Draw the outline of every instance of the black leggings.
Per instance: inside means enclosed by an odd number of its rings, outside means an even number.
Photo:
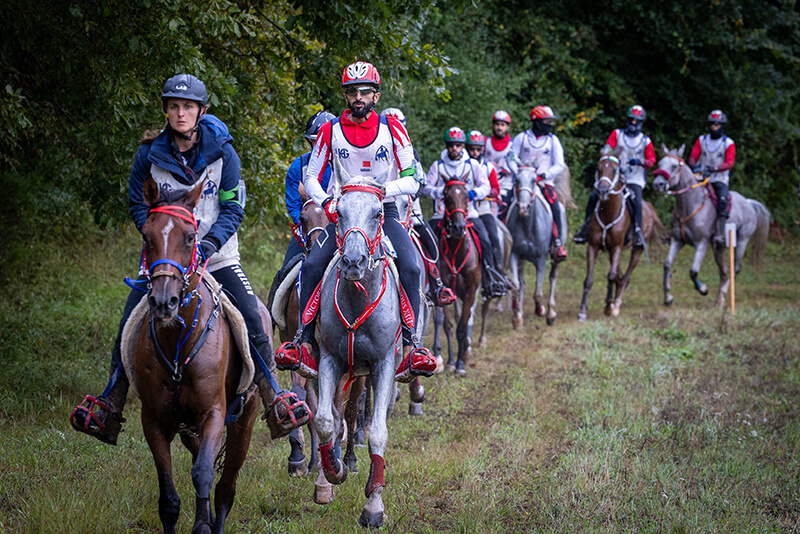
[[[417,315],[420,303],[419,279],[420,271],[414,252],[414,246],[405,227],[400,223],[396,203],[384,203],[384,216],[383,231],[389,238],[397,253],[396,264],[402,288],[405,292],[414,313],[415,324],[418,319]],[[329,224],[320,235],[311,250],[304,264],[301,277],[301,286],[300,303],[301,307],[305,307],[309,301],[314,291],[321,281],[328,264],[336,253],[336,228],[335,224]],[[309,342],[313,339],[315,321],[312,321],[303,327],[302,342]],[[404,345],[412,344],[411,335],[405,325],[403,329]]]
[[[642,187],[634,184],[627,184],[627,188],[631,191],[631,200],[630,200],[633,212],[634,228],[642,228],[642,197],[643,199]]]
[[[720,182],[712,182],[711,185],[713,186],[717,199],[717,218],[728,218],[729,190],[728,185]]]
[[[563,238],[564,230],[562,225],[561,208],[560,204],[558,201],[556,193],[553,187],[547,184],[541,185],[545,198],[551,207],[552,215],[556,230],[555,233],[555,237],[563,241],[562,236]]]
[[[499,270],[502,268],[502,260],[500,252],[500,244],[497,227],[494,215],[490,214],[484,214],[479,216],[480,220],[484,223],[491,245],[490,249],[491,249],[494,267]]]

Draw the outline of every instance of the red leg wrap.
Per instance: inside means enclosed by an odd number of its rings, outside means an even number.
[[[320,459],[323,471],[331,475],[339,476],[334,467],[335,453],[333,449],[333,439],[327,443],[319,445]]]
[[[385,487],[384,477],[385,461],[382,456],[375,454],[370,454],[371,461],[370,472],[366,487],[365,488],[365,494],[368,499],[372,492],[379,487]]]

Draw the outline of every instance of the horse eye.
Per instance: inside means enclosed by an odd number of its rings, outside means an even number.
[[[382,215],[382,212],[380,211],[376,211],[373,216],[374,219],[380,219]]]

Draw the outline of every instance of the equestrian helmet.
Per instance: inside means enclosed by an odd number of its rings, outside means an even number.
[[[485,142],[485,138],[481,132],[477,130],[470,131],[466,141],[466,146],[483,146]]]
[[[348,65],[344,70],[342,76],[341,84],[342,88],[354,85],[366,85],[364,84],[374,85],[378,90],[380,89],[381,79],[377,69],[371,63],[360,61]]]
[[[501,121],[505,122],[510,125],[511,121],[511,118],[509,113],[503,110],[499,110],[494,113],[492,118],[492,122],[497,121]]]
[[[181,98],[197,102],[202,108],[208,105],[208,94],[205,86],[203,82],[195,76],[188,74],[178,74],[168,79],[163,86],[161,94],[162,106],[165,112],[167,101],[171,98]]]
[[[464,132],[460,127],[454,126],[445,131],[444,138],[445,143],[460,143],[464,144],[466,141],[466,136]]]
[[[319,131],[323,124],[335,118],[335,117],[332,113],[323,110],[316,113],[310,118],[308,120],[306,126],[304,135],[305,139],[312,143],[316,141]]]
[[[531,111],[530,116],[530,120],[543,119],[555,119],[557,118],[553,111],[551,107],[544,105],[534,107]]]
[[[627,117],[638,120],[644,122],[647,117],[645,109],[639,105],[634,105],[628,109]]]
[[[717,109],[710,112],[708,116],[708,122],[713,123],[724,124],[728,121],[726,115],[722,111]]]

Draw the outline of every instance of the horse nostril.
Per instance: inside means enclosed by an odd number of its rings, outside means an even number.
[[[168,305],[169,309],[173,309],[177,307],[179,302],[179,300],[177,296],[173,296],[169,299],[169,303]]]
[[[148,302],[151,308],[155,308],[157,306],[157,302],[154,296],[152,296],[152,295],[148,297]]]

